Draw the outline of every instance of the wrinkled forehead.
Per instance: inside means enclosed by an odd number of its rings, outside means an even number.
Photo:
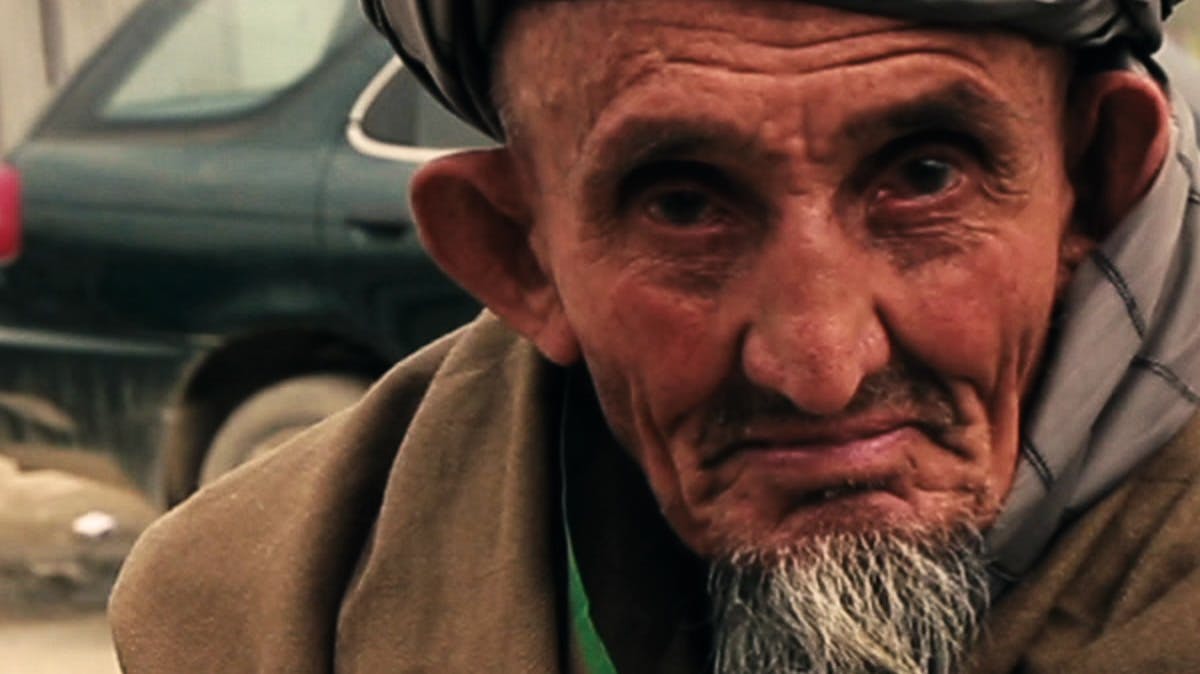
[[[717,55],[723,50],[753,48],[762,51],[828,50],[848,39],[878,35],[915,28],[914,22],[831,9],[806,3],[765,0],[660,0],[635,2],[628,0],[585,0],[581,2],[531,3],[516,11],[500,42],[501,66],[515,70],[516,80],[508,84],[528,90],[526,77],[542,69],[557,76],[551,81],[539,81],[539,87],[567,88],[583,84],[607,83],[617,87],[625,71],[647,65],[659,58],[670,58],[679,47],[691,46],[691,53]],[[559,82],[558,71],[569,70],[571,83]]]
[[[499,139],[503,138],[492,93],[493,51],[500,31],[514,12],[535,5],[559,3],[573,5],[602,3],[617,10],[612,0],[360,0],[369,18],[383,32],[421,83],[461,117]],[[810,0],[815,3],[861,12],[907,18],[967,29],[980,26],[1001,27],[1071,49],[1104,48],[1145,59],[1161,45],[1163,23],[1178,0]],[[748,0],[748,4],[785,4],[799,0]],[[702,9],[684,7],[684,16],[700,16]],[[621,0],[625,3],[657,3],[661,0]]]
[[[722,107],[747,111],[746,98],[762,98],[762,105],[785,105],[798,114],[814,91],[827,91],[817,103],[833,106],[856,103],[838,85],[852,77],[885,98],[901,102],[907,89],[917,96],[923,79],[928,86],[953,87],[959,79],[985,97],[992,90],[1016,87],[1032,98],[1045,98],[1060,86],[1043,74],[1062,62],[1063,49],[1043,47],[1026,37],[996,29],[947,29],[913,21],[858,13],[807,3],[766,0],[657,0],[650,2],[587,0],[583,2],[534,3],[514,16],[500,45],[500,81],[506,121],[521,128],[510,137],[550,138],[558,154],[569,148],[579,153],[591,131],[607,117],[641,104],[641,114],[673,108],[677,117],[714,115]],[[899,81],[870,80],[880,69],[874,65],[905,60]],[[824,88],[807,86],[818,79],[825,83]]]

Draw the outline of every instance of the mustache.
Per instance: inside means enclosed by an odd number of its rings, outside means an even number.
[[[895,359],[884,368],[865,376],[851,400],[842,411],[834,415],[817,415],[799,408],[788,398],[779,392],[761,387],[741,377],[728,381],[713,397],[707,406],[699,438],[700,446],[728,446],[742,439],[747,429],[753,426],[827,427],[868,414],[883,414],[905,419],[932,434],[939,435],[959,423],[959,416],[951,393],[931,371],[907,360]]]

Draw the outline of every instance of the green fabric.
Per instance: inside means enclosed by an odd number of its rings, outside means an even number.
[[[569,602],[573,625],[582,650],[582,654],[589,674],[618,674],[610,658],[606,648],[592,621],[589,602],[570,539],[569,528],[567,534],[568,582]]]
[[[589,601],[572,540],[569,511],[567,464],[567,445],[570,440],[567,436],[568,404],[564,394],[563,411],[560,419],[558,457],[560,472],[561,494],[561,512],[568,577],[568,603],[574,638],[584,662],[588,674],[618,674],[592,619]]]

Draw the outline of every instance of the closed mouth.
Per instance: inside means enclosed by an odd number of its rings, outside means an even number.
[[[929,435],[925,424],[909,419],[899,419],[887,418],[813,425],[802,428],[756,429],[750,427],[742,437],[721,447],[702,462],[702,468],[711,468],[738,454],[749,452],[806,452],[811,453],[834,452],[849,445],[868,442],[910,427]]]

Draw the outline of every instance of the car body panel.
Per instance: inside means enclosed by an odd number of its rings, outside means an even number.
[[[12,419],[6,435],[17,442],[33,439],[113,454],[142,489],[161,494],[164,438],[174,407],[196,403],[185,399],[189,379],[218,353],[237,344],[302,335],[302,339],[337,341],[369,352],[380,368],[475,315],[479,306],[439,272],[415,236],[406,188],[422,158],[400,162],[365,155],[350,145],[346,132],[351,109],[392,57],[389,48],[358,16],[353,0],[342,0],[347,22],[315,67],[262,103],[232,114],[210,115],[207,109],[175,119],[163,116],[175,103],[150,109],[154,119],[106,119],[105,106],[161,38],[203,2],[231,4],[244,0],[157,0],[139,8],[66,87],[30,135],[8,158],[22,179],[25,251],[0,275],[0,392],[23,392],[44,401],[74,421],[73,433],[40,432],[28,420]],[[324,366],[316,352],[308,365],[297,351],[282,347],[289,355],[245,379],[257,387],[270,378]],[[236,375],[207,372],[241,395]]]

